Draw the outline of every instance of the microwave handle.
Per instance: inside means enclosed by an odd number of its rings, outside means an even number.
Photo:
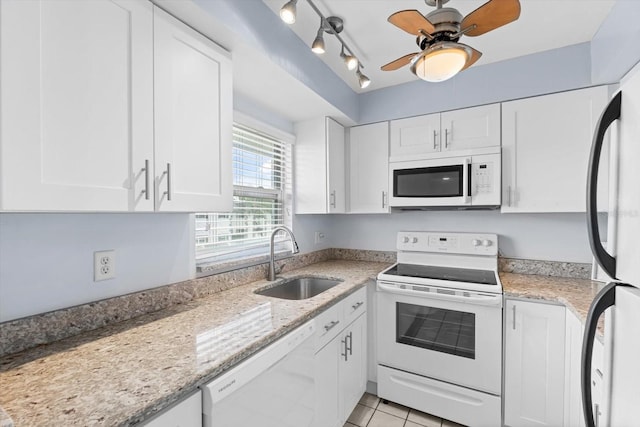
[[[463,162],[463,182],[466,182],[467,185],[463,185],[463,199],[465,204],[470,203],[472,191],[471,190],[472,185],[471,180],[471,171],[472,167],[471,158],[466,157]],[[466,180],[465,178],[466,175]]]

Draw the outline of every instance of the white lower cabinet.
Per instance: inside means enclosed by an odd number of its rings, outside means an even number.
[[[184,399],[168,409],[154,417],[149,421],[142,424],[145,427],[202,427],[202,395],[200,389],[190,396]]]
[[[324,337],[319,337],[318,342],[324,345],[315,354],[316,406],[315,427],[339,427],[343,425],[365,391],[367,376],[367,342],[366,289],[363,288],[340,303],[318,317],[317,324],[319,334],[324,334],[327,327],[333,337],[327,344]],[[348,323],[346,327],[342,323]]]
[[[564,423],[565,342],[565,307],[556,305],[507,299],[505,305],[504,406],[504,425],[513,427],[540,426],[550,426],[557,427]]]

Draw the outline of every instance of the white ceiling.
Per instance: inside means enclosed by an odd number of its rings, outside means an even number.
[[[359,88],[354,72],[347,70],[339,56],[340,44],[334,36],[325,34],[326,52],[321,59],[357,93],[412,81],[416,79],[407,66],[392,72],[380,71],[381,66],[403,55],[418,51],[414,37],[387,22],[388,16],[397,11],[407,9],[416,9],[425,15],[433,9],[422,0],[313,0],[325,16],[335,15],[344,19],[344,31],[340,34],[364,65],[363,73],[372,79],[372,83],[365,91]],[[478,37],[463,37],[461,41],[482,52],[484,56],[473,66],[478,66],[507,59],[579,43],[590,41],[614,4],[616,0],[521,0],[521,14],[519,20]],[[299,0],[297,7],[297,21],[290,28],[309,46],[314,39],[320,23],[319,18],[305,0]],[[465,15],[481,6],[486,0],[452,0],[444,7],[454,7]],[[287,0],[263,0],[276,15]]]

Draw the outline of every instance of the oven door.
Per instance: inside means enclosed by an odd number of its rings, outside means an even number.
[[[502,295],[389,282],[378,281],[377,287],[378,355],[378,364],[500,396],[501,392],[502,324]]]
[[[450,158],[390,163],[390,186],[391,190],[390,207],[433,206],[462,206],[471,204],[470,193],[471,189],[470,174],[471,157],[457,157]]]

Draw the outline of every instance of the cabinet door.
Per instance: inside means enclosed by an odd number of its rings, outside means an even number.
[[[388,196],[389,127],[388,121],[364,126],[352,127],[349,132],[349,213],[389,213]]]
[[[363,314],[349,326],[345,330],[341,335],[340,346],[340,363],[338,371],[339,375],[339,405],[340,423],[344,423],[357,404],[364,392],[366,387],[367,375],[367,364],[366,315]]]
[[[500,104],[492,104],[483,106],[445,112],[441,114],[441,129],[443,142],[442,151],[451,151],[487,147],[500,146],[501,140],[500,113]]]
[[[337,356],[340,352],[341,342],[340,338],[335,338],[315,354],[316,410],[314,424],[315,427],[330,427],[343,426],[339,421],[338,397],[337,393],[339,385],[338,382],[338,370],[339,360]]]
[[[441,139],[440,130],[440,113],[432,114],[390,121],[390,153],[392,160],[403,160],[419,154],[431,153],[440,151],[440,143]]]
[[[144,427],[202,427],[202,394],[199,389],[196,393],[174,405],[174,406],[147,422],[143,423]]]
[[[344,127],[332,119],[328,118],[326,120],[327,156],[328,171],[327,192],[329,196],[328,205],[328,213],[342,213],[346,212],[345,165],[345,136]]]
[[[156,209],[160,211],[194,211],[211,212],[230,211],[232,207],[232,88],[231,61],[228,54],[209,40],[156,7],[154,11],[154,53],[155,121]]]
[[[584,212],[586,207],[585,190],[588,162],[593,132],[599,116],[607,101],[607,88],[603,86],[502,103],[503,191],[502,212]],[[607,196],[607,159],[600,166],[600,187],[598,199],[606,206]]]
[[[1,1],[0,6],[0,35],[2,56],[0,70],[0,172],[0,209],[10,211],[120,211],[153,209],[151,193],[148,201],[141,192],[145,189],[145,160],[153,163],[153,113],[152,5],[147,2],[108,0],[92,1],[59,0],[55,1]]]
[[[522,427],[531,426],[559,426],[563,424],[564,383],[565,307],[546,304],[507,300],[505,322],[504,403],[505,425]]]

